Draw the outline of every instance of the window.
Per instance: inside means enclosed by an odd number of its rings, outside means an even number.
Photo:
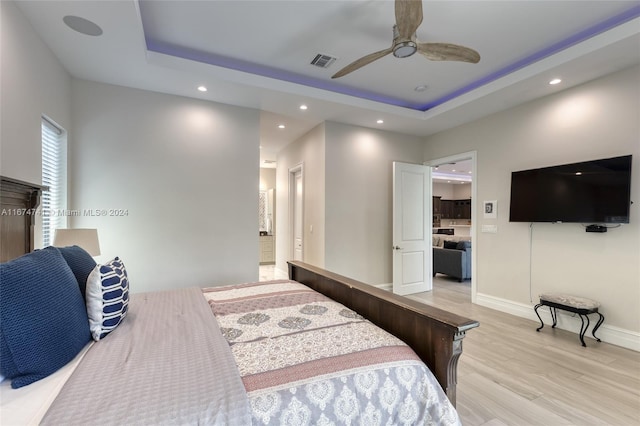
[[[51,245],[55,229],[66,227],[66,194],[67,190],[66,165],[66,134],[64,130],[43,116],[42,121],[42,184],[48,187],[48,190],[43,192],[41,201],[42,215],[42,225],[43,247]]]

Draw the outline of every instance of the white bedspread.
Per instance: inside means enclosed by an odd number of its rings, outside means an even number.
[[[42,424],[59,425],[149,425],[184,424],[245,425],[250,422],[248,399],[230,350],[200,289],[190,288],[169,291],[135,294],[131,297],[127,318],[115,331],[92,346],[60,392],[43,419]]]
[[[11,380],[4,380],[0,385],[0,425],[38,425],[68,379],[93,343],[91,342],[70,362],[50,376],[24,387],[17,389],[11,389]]]

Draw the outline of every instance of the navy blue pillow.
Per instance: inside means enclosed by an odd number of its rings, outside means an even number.
[[[18,388],[30,384],[51,374],[73,359],[77,354],[91,339],[85,305],[74,275],[59,250],[52,248],[33,252],[0,265],[0,373],[8,379],[12,379],[12,388]]]
[[[444,241],[443,246],[443,248],[448,249],[457,249],[457,244],[459,244],[455,241]]]
[[[58,249],[71,269],[76,279],[82,295],[85,298],[87,278],[96,265],[95,261],[91,255],[79,246],[75,245],[70,247],[58,248]]]

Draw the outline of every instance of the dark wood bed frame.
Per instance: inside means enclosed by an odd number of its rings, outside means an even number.
[[[432,371],[454,406],[456,402],[457,364],[462,351],[462,340],[465,336],[466,331],[479,326],[478,322],[389,292],[299,261],[288,261],[289,278],[306,285],[355,311],[375,324],[401,339],[410,346]]]
[[[0,246],[0,262],[4,262],[30,252],[34,249],[34,233],[36,210],[40,202],[42,191],[49,189],[44,186],[30,183],[7,177],[0,177],[0,228],[2,235]]]

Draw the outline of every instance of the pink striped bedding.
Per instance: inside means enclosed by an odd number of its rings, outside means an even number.
[[[419,424],[458,425],[458,415],[432,374],[409,347],[397,338],[370,323],[354,312],[299,283],[283,280],[204,289],[203,293],[211,308],[230,347],[249,398],[253,424],[276,425],[364,424],[369,425],[398,424],[414,425]]]

